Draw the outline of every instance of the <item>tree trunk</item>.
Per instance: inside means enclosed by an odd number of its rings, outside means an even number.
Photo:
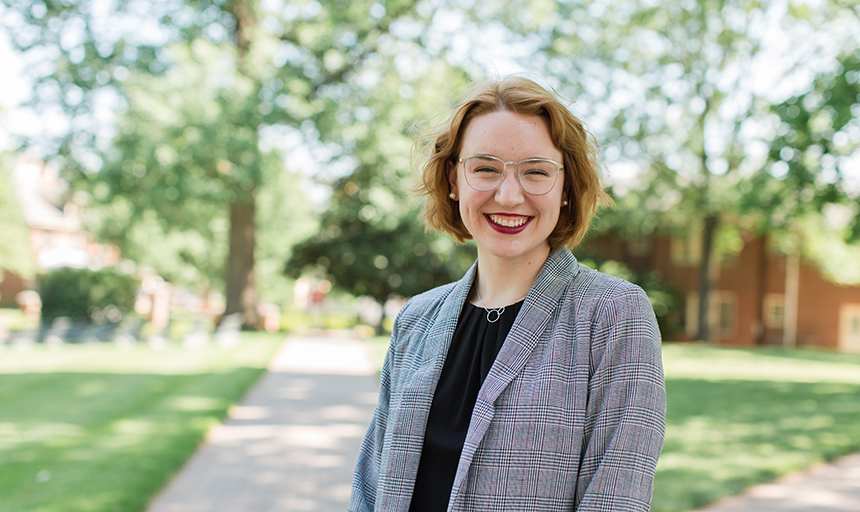
[[[710,214],[704,218],[704,225],[702,235],[702,249],[699,273],[699,306],[697,314],[698,324],[696,339],[700,341],[710,341],[709,306],[710,298],[710,294],[713,287],[713,274],[712,270],[713,260],[713,239],[718,223],[718,216],[715,214]]]
[[[230,206],[230,229],[229,252],[226,274],[226,303],[225,316],[234,313],[241,313],[243,317],[243,330],[255,330],[257,325],[256,303],[257,299],[254,273],[255,225],[255,196],[251,194],[244,200],[236,200]]]

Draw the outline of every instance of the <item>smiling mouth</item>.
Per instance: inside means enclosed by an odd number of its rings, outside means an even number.
[[[486,215],[492,223],[505,227],[510,228],[517,228],[522,226],[527,223],[530,219],[530,217],[520,216],[512,216],[490,215]]]

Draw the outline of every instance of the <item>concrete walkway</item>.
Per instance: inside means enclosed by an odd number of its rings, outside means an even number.
[[[831,464],[816,465],[808,470],[787,476],[772,483],[753,487],[738,496],[726,499],[696,512],[860,512],[860,454],[855,454],[840,459]]]
[[[378,382],[364,344],[354,339],[330,337],[290,337],[270,364],[269,370],[239,405],[230,411],[229,420],[211,432],[203,446],[149,508],[147,512],[341,512],[346,510],[351,486],[351,474],[360,443],[376,403]],[[860,512],[860,453],[826,465],[818,465],[805,472],[788,476],[773,483],[754,487],[742,494],[701,509],[697,512]]]
[[[226,422],[212,431],[199,451],[151,505],[147,512],[271,512],[300,511],[341,512],[346,510],[350,493],[352,472],[360,443],[372,415],[378,395],[378,380],[364,344],[354,339],[290,337],[271,363],[268,371],[237,407],[232,409]]]

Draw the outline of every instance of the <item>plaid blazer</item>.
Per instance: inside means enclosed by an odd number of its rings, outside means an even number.
[[[656,463],[664,441],[666,400],[661,358],[661,340],[653,310],[644,292],[634,284],[582,267],[566,247],[552,253],[538,275],[478,395],[457,470],[448,507],[448,511],[645,511],[649,509]],[[354,475],[349,511],[408,511],[422,449],[424,431],[435,390],[459,316],[476,272],[475,264],[460,281],[414,296],[398,314],[381,376],[379,403],[363,442]]]

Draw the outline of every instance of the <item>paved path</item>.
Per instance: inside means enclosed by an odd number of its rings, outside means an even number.
[[[352,339],[290,337],[270,365],[269,370],[239,405],[231,410],[228,420],[210,433],[205,444],[149,508],[148,512],[341,512],[346,510],[351,483],[351,475],[359,445],[376,403],[378,384],[372,364],[362,343]],[[818,465],[805,472],[788,476],[773,483],[754,487],[742,494],[701,509],[695,512],[860,512],[860,453],[826,465]]]
[[[240,404],[232,409],[226,422],[212,431],[199,451],[151,505],[147,512],[241,512],[298,511],[341,512],[346,510],[351,486],[351,476],[359,446],[375,406],[378,392],[378,381],[364,345],[353,339],[291,337],[284,344],[266,373]]]
[[[860,453],[839,459],[832,464],[823,464],[815,466],[806,471],[787,476],[772,483],[756,486],[739,495],[704,508],[696,512],[860,512]]]

